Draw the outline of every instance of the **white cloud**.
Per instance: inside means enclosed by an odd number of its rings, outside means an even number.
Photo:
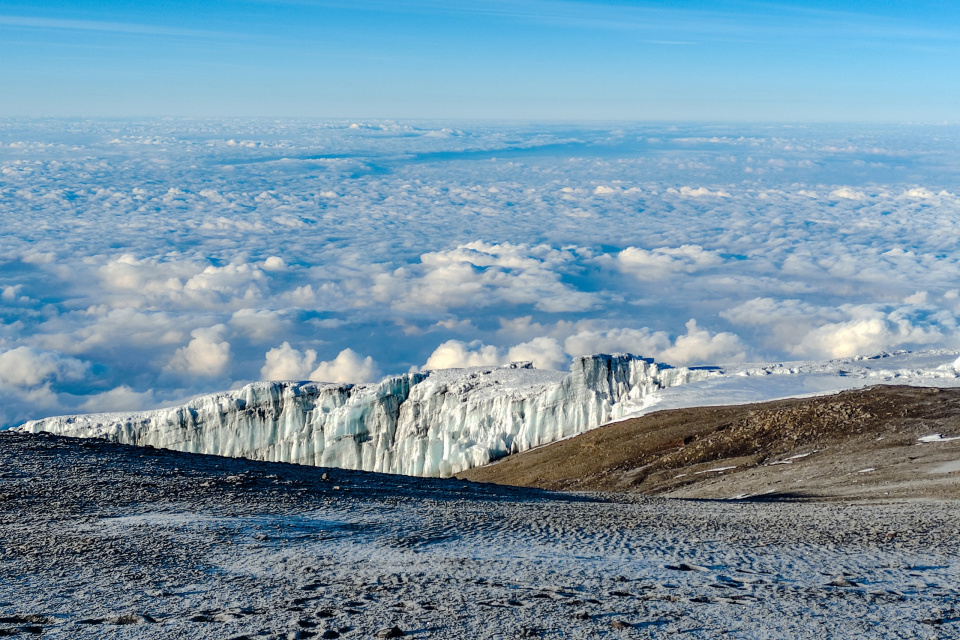
[[[576,264],[576,256],[568,250],[539,245],[535,246],[505,243],[495,244],[478,241],[459,246],[454,250],[425,253],[420,258],[420,264],[410,265],[376,276],[371,292],[374,298],[401,310],[420,310],[427,308],[438,310],[469,307],[480,308],[503,304],[518,305],[531,305],[542,311],[555,312],[579,311],[593,308],[600,300],[595,294],[576,290],[562,282],[562,274]]]
[[[149,408],[155,404],[154,391],[137,392],[127,385],[122,385],[108,391],[90,396],[87,400],[80,405],[83,410],[91,412],[137,411]]]
[[[191,260],[138,258],[132,254],[124,254],[100,267],[98,273],[102,283],[109,290],[121,295],[113,297],[111,303],[115,306],[145,307],[160,304],[209,308],[224,306],[231,308],[254,305],[260,302],[269,289],[268,276],[258,265],[240,261],[218,267]],[[284,271],[275,261],[268,260],[272,272]]]
[[[706,250],[700,245],[685,244],[678,247],[662,247],[651,250],[629,247],[617,254],[615,264],[620,271],[630,274],[642,280],[656,280],[665,278],[677,273],[692,273],[722,264],[723,260],[717,252]]]
[[[2,286],[2,293],[0,293],[0,300],[7,302],[13,302],[20,298],[19,293],[23,286],[23,285]]]
[[[46,324],[48,332],[34,338],[39,346],[72,354],[82,354],[95,349],[120,347],[141,349],[163,345],[182,343],[187,334],[186,328],[181,326],[182,319],[171,313],[143,311],[132,308],[109,308],[102,305],[65,315]]]
[[[925,188],[920,187],[908,189],[902,194],[906,198],[924,200],[934,198],[937,194]]]
[[[178,349],[167,365],[168,369],[199,376],[218,376],[225,372],[230,362],[230,344],[221,338],[226,328],[223,324],[219,324],[212,327],[196,329],[191,332],[192,340],[185,346]]]
[[[929,315],[923,310],[930,300],[926,292],[917,292],[905,301],[906,306],[862,305],[842,305],[836,308],[814,305],[797,300],[753,299],[720,314],[735,324],[761,328],[769,333],[768,344],[796,356],[808,358],[832,358],[871,353],[906,346],[918,347],[942,342],[947,334],[955,331],[956,322],[952,314],[942,315]]]
[[[484,345],[479,340],[468,343],[456,340],[449,340],[436,348],[428,358],[423,368],[427,370],[487,366],[497,366],[502,363],[503,357],[496,346],[490,345]]]
[[[746,347],[735,334],[724,332],[711,335],[708,331],[699,328],[695,320],[691,319],[686,325],[687,333],[677,337],[673,346],[661,351],[659,358],[668,363],[678,365],[711,364],[742,361],[746,359]]]
[[[916,326],[904,318],[897,319],[870,314],[874,317],[862,317],[839,323],[831,323],[823,325],[807,333],[793,349],[794,354],[806,357],[823,358],[834,358],[873,353],[906,345],[927,345],[937,343],[943,336],[937,327],[926,327]]]
[[[684,197],[698,198],[705,197],[715,197],[728,198],[732,196],[728,191],[720,190],[712,191],[705,187],[700,187],[694,188],[687,186],[683,186],[678,190],[674,188],[669,188],[665,191],[671,194],[680,195]]]
[[[603,331],[588,330],[579,332],[566,338],[564,345],[566,352],[572,356],[590,355],[601,353],[626,353],[646,357],[655,357],[671,346],[671,342],[667,333],[662,331],[654,332],[646,328],[638,329],[622,328]]]
[[[0,353],[0,382],[20,387],[35,387],[47,382],[58,381],[76,381],[88,374],[89,365],[79,360],[56,353],[27,346],[20,346]]]
[[[929,295],[927,291],[918,291],[913,294],[909,296],[903,297],[903,303],[911,305],[923,305],[927,304],[929,299]]]
[[[266,361],[260,371],[261,380],[304,380],[308,379],[316,361],[317,355],[315,350],[309,349],[303,352],[293,348],[286,340],[277,348],[270,349],[265,356]]]
[[[374,382],[379,376],[378,367],[371,356],[363,357],[348,348],[341,351],[333,361],[321,361],[310,375],[308,379],[319,382],[348,383]]]
[[[514,362],[531,361],[536,368],[547,369],[559,369],[566,360],[563,349],[556,339],[549,337],[539,337],[527,342],[516,345],[504,350],[492,345],[484,345],[481,341],[466,342],[455,340],[450,340],[438,346],[428,358],[423,368],[427,370],[487,366],[497,366]]]
[[[266,271],[281,271],[287,268],[286,262],[281,258],[277,256],[270,256],[263,261],[262,268]]]
[[[279,336],[283,335],[289,331],[291,323],[282,312],[264,309],[258,310],[250,308],[243,308],[233,313],[229,322],[230,326],[247,336],[250,340],[259,343],[274,341]]]
[[[551,337],[537,337],[532,340],[510,347],[507,352],[504,363],[527,361],[533,362],[534,367],[542,369],[560,369],[566,358],[564,350],[556,339]]]
[[[830,197],[834,199],[842,200],[863,201],[867,199],[867,195],[862,191],[847,187],[841,187],[830,192]]]

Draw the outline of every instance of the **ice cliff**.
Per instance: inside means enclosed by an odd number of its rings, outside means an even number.
[[[581,433],[644,406],[656,390],[703,379],[711,375],[707,370],[672,368],[627,354],[585,356],[575,359],[569,373],[534,369],[527,363],[496,367],[441,370],[392,376],[372,385],[343,385],[308,382],[257,382],[234,391],[199,397],[180,407],[128,414],[98,414],[54,417],[25,423],[18,429],[30,432],[44,431],[75,437],[101,437],[116,442],[235,457],[423,476],[446,476],[515,453]]]

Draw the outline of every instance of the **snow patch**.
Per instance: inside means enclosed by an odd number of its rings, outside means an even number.
[[[925,443],[944,442],[960,440],[960,436],[946,437],[938,433],[920,437],[916,440],[920,443]]]

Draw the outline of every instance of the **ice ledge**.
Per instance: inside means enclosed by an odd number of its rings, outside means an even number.
[[[391,376],[377,384],[347,385],[307,382],[258,382],[233,391],[199,397],[179,407],[145,412],[62,416],[27,422],[17,429],[32,433],[44,431],[75,437],[95,437],[126,444],[147,445],[190,452],[422,476],[447,476],[510,454],[581,433],[644,407],[656,390],[710,378],[717,373],[701,369],[674,368],[627,354],[576,357],[569,373],[534,369],[530,363],[514,363],[507,366],[441,370]]]

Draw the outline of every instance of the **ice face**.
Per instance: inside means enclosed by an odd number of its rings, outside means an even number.
[[[342,385],[308,382],[257,382],[235,391],[200,397],[183,406],[147,412],[62,416],[27,422],[19,429],[30,432],[44,431],[75,437],[100,437],[116,442],[235,457],[433,477],[449,475],[521,451],[578,434],[643,407],[654,391],[707,378],[714,374],[705,370],[668,367],[630,354],[584,356],[574,360],[570,373],[534,369],[526,362],[506,366],[442,370],[393,376],[373,385]]]

